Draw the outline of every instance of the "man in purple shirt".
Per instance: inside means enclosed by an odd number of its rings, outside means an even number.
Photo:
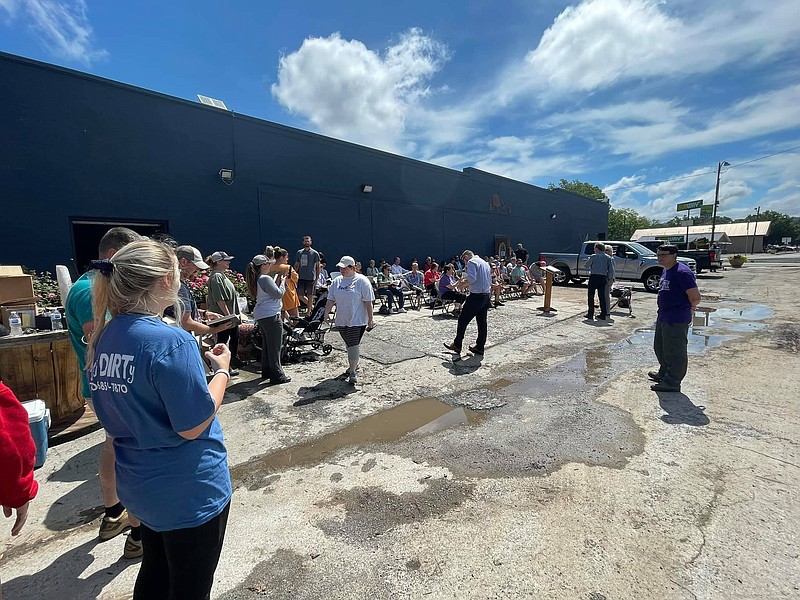
[[[660,366],[659,370],[649,372],[648,376],[657,383],[651,386],[651,390],[665,392],[680,392],[681,382],[687,373],[688,359],[687,353],[688,339],[688,329],[692,319],[692,312],[700,302],[701,296],[697,286],[695,276],[687,266],[677,261],[677,246],[666,244],[657,249],[659,263],[664,269],[660,282],[657,300],[658,310],[654,342],[654,350]]]

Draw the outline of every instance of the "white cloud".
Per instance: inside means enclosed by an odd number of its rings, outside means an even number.
[[[17,19],[25,21],[51,53],[65,60],[87,66],[106,57],[108,53],[104,50],[95,48],[93,29],[87,15],[87,7],[84,0],[23,0],[0,0],[0,5],[6,12],[12,25]]]
[[[357,40],[345,40],[337,33],[325,38],[307,38],[299,49],[281,58],[278,69],[278,82],[272,86],[273,97],[285,108],[308,119],[322,133],[393,151],[409,151],[408,141],[403,140],[407,116],[430,92],[428,82],[448,58],[446,47],[416,29],[410,29],[381,55],[371,50]]]
[[[18,0],[0,0],[0,8],[4,9],[9,19],[13,19],[16,16],[19,9],[20,1]]]
[[[759,64],[797,48],[800,31],[796,0],[787,0],[765,3],[730,0],[681,6],[653,0],[588,0],[563,11],[543,34],[538,45],[517,64],[509,66],[503,77],[513,83],[505,88],[510,91],[504,101],[533,92],[541,99],[550,99],[577,92],[590,92],[611,87],[624,82],[640,82],[662,77],[679,78],[712,72],[725,65]]]
[[[755,212],[755,206],[760,206],[762,210],[774,210],[792,215],[800,215],[800,152],[796,150],[761,159],[757,156],[729,157],[734,167],[723,169],[720,180],[719,201],[719,214],[733,218],[739,218]],[[615,208],[631,208],[648,218],[669,219],[676,216],[675,207],[677,203],[702,198],[708,205],[714,200],[717,169],[700,168],[678,174],[669,180],[646,184],[646,177],[640,174],[624,177],[604,189]],[[786,149],[800,145],[800,140],[791,140],[785,144]]]
[[[728,107],[705,108],[693,111],[674,101],[652,99],[636,103],[629,102],[573,112],[552,115],[544,121],[555,127],[563,127],[579,133],[585,138],[617,155],[629,155],[634,161],[643,161],[684,149],[694,149],[749,139],[759,136],[792,129],[800,126],[800,85],[793,85],[787,88],[768,91],[743,99]]]

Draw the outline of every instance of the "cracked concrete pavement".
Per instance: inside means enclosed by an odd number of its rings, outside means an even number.
[[[799,471],[800,323],[793,299],[800,280],[800,261],[763,257],[741,269],[698,277],[706,312],[698,312],[692,337],[689,372],[681,394],[652,393],[644,373],[656,363],[651,348],[656,298],[637,286],[633,320],[617,310],[612,324],[584,323],[586,287],[555,288],[553,316],[539,315],[540,300],[513,301],[489,314],[489,343],[484,359],[467,355],[458,362],[441,345],[454,334],[455,320],[422,312],[378,318],[379,326],[365,338],[363,367],[355,390],[335,379],[347,362],[335,333],[326,338],[337,346],[331,356],[287,367],[294,381],[278,388],[263,386],[249,373],[232,382],[220,413],[235,484],[229,526],[212,596],[225,599],[412,598],[799,598]],[[139,562],[121,559],[123,537],[99,545],[96,538],[101,510],[96,470],[102,431],[50,448],[46,465],[36,473],[42,486],[22,535],[8,542],[0,568],[6,599],[129,599]]]

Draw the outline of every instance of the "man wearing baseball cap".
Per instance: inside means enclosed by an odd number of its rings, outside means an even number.
[[[200,313],[187,282],[191,276],[201,269],[208,269],[209,265],[204,261],[202,255],[198,249],[189,245],[181,245],[176,248],[175,252],[179,264],[181,283],[178,295],[183,307],[183,312],[179,321],[182,328],[192,333],[203,335],[216,333],[234,326],[235,321],[231,321],[219,327],[213,328],[200,321]],[[221,314],[206,310],[205,315],[206,319],[213,320],[220,318]],[[167,315],[171,316],[168,308]]]

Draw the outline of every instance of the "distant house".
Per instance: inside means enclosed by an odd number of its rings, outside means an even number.
[[[767,235],[768,237],[771,221],[761,221],[756,223],[730,223],[717,225],[714,234],[714,243],[719,243],[724,253],[760,252],[765,244],[764,240]],[[644,229],[637,229],[631,236],[631,241],[651,241],[657,239],[663,239],[681,245],[686,243],[687,228],[679,226]],[[700,226],[690,226],[688,230],[690,245],[702,237],[710,240],[712,225],[702,225]]]

